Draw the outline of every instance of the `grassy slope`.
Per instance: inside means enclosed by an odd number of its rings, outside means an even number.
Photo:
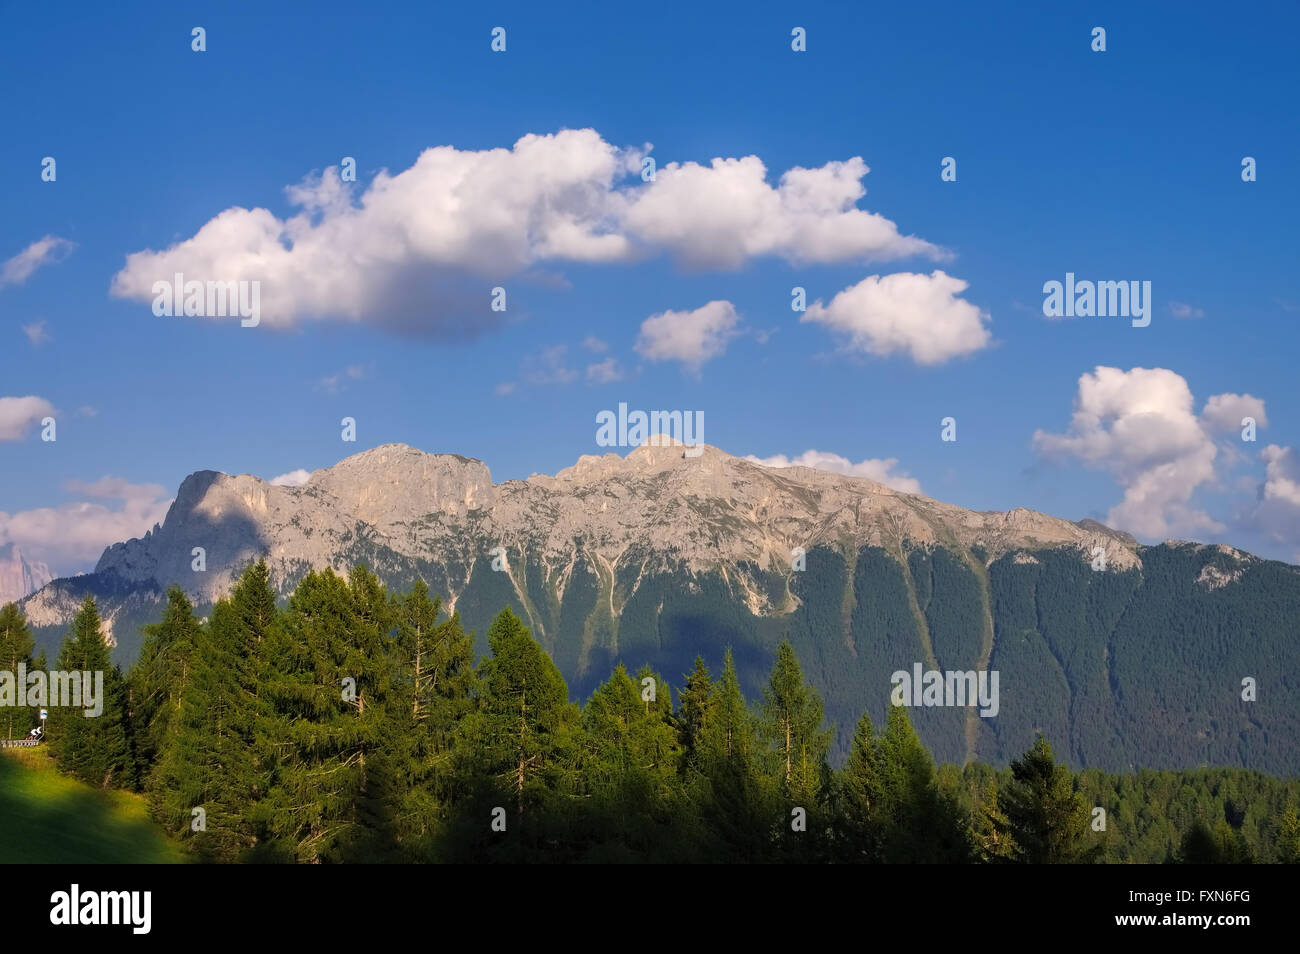
[[[181,863],[183,854],[149,819],[143,799],[139,795],[113,790],[98,790],[56,773],[52,759],[41,749],[0,749],[0,863]]]

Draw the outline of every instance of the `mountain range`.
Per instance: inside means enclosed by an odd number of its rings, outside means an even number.
[[[665,440],[619,455],[585,456],[560,473],[495,484],[482,461],[395,445],[380,446],[313,473],[301,486],[277,486],[253,476],[200,471],[184,480],[163,523],[142,537],[108,547],[91,574],[50,581],[21,604],[43,647],[55,649],[85,593],[96,596],[119,661],[129,665],[141,646],[140,626],[159,617],[167,585],[179,582],[204,614],[251,561],[266,558],[277,590],[286,595],[310,569],[367,563],[391,588],[406,589],[421,577],[477,636],[480,653],[489,620],[510,605],[560,666],[574,696],[585,697],[621,660],[633,669],[646,662],[677,686],[699,653],[716,673],[724,648],[731,647],[745,691],[757,696],[781,639],[792,642],[810,682],[822,692],[841,755],[862,711],[882,723],[897,670],[997,670],[1001,697],[996,717],[982,719],[974,708],[914,708],[910,714],[923,740],[940,761],[1008,763],[1043,733],[1072,764],[1116,770],[1232,765],[1285,774],[1300,771],[1300,639],[1300,568],[1225,547],[1172,542],[1150,547],[1090,519],[1074,522],[1023,509],[974,512],[857,477],[800,467],[771,468],[705,446],[698,457]]]

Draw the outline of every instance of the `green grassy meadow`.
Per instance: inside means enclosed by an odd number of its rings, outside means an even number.
[[[122,791],[95,789],[57,773],[49,756],[39,749],[0,749],[0,863],[182,863],[184,853],[150,820],[143,797]]]

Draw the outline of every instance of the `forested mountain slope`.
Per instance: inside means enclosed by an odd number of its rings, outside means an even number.
[[[204,614],[252,560],[266,558],[276,590],[285,596],[310,569],[367,563],[388,586],[403,591],[422,578],[482,641],[489,622],[502,606],[511,606],[555,660],[576,697],[585,698],[620,660],[633,669],[645,663],[676,681],[699,653],[713,666],[731,646],[743,688],[756,692],[782,639],[791,641],[838,730],[833,751],[842,757],[858,713],[883,722],[896,669],[997,670],[1000,699],[996,718],[980,718],[972,708],[914,708],[911,720],[938,761],[1006,763],[1044,731],[1071,764],[1109,769],[1239,766],[1280,774],[1300,772],[1300,635],[1300,569],[1223,547],[1179,543],[1148,547],[1090,520],[1076,523],[1029,511],[974,512],[858,479],[805,468],[769,469],[708,447],[695,459],[673,446],[643,446],[626,456],[586,457],[560,474],[494,484],[482,462],[389,444],[317,472],[301,487],[276,487],[252,476],[198,472],[185,480],[163,525],[141,539],[112,546],[91,575],[54,581],[22,604],[42,646],[53,650],[86,593],[96,596],[125,665],[140,651],[140,625],[160,617],[165,588],[179,582]],[[1243,701],[1244,679],[1255,681],[1256,700]]]

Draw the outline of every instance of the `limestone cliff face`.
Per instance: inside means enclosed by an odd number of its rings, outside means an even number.
[[[38,561],[29,561],[18,546],[13,543],[0,545],[0,605],[20,600],[44,586],[54,578],[47,565]]]
[[[302,487],[274,486],[254,476],[199,472],[185,479],[162,526],[142,538],[111,546],[101,557],[95,573],[161,588],[178,581],[200,604],[220,598],[248,561],[266,557],[278,582],[291,584],[308,568],[344,569],[359,542],[414,561],[469,566],[496,546],[541,559],[561,577],[580,551],[614,573],[631,559],[659,568],[674,565],[693,573],[744,564],[774,573],[790,567],[793,550],[827,546],[846,552],[868,544],[898,551],[902,544],[981,547],[990,560],[1014,551],[1067,547],[1090,559],[1096,546],[1105,549],[1108,565],[1121,570],[1139,565],[1135,540],[1094,522],[1076,523],[1027,510],[975,512],[920,496],[904,494],[868,480],[806,468],[767,468],[707,446],[699,457],[686,457],[680,446],[643,446],[626,455],[586,456],[559,474],[494,484],[484,463],[456,455],[428,454],[404,445],[386,445],[349,457],[333,467],[314,472]],[[197,549],[202,549],[203,571],[196,571]],[[759,611],[778,612],[781,608],[758,605]]]

